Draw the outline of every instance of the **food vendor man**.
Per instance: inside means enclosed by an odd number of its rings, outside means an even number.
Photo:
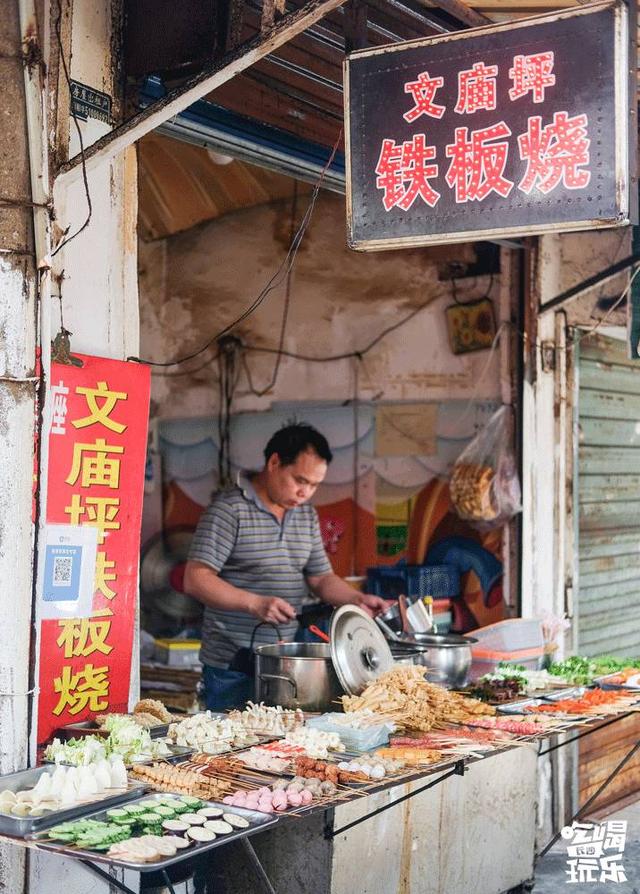
[[[240,474],[236,486],[218,494],[202,515],[193,538],[184,577],[185,592],[204,604],[201,657],[207,708],[216,711],[243,704],[254,696],[250,646],[253,635],[255,646],[278,641],[275,624],[284,640],[293,641],[298,627],[296,618],[309,591],[324,602],[337,606],[349,603],[359,605],[373,615],[388,606],[383,598],[359,593],[333,572],[322,542],[317,514],[309,501],[325,477],[332,454],[325,436],[307,424],[292,424],[274,433],[264,450],[265,466],[254,476]]]

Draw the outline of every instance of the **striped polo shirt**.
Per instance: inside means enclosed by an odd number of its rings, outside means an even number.
[[[265,507],[247,477],[240,475],[236,486],[218,495],[201,516],[190,547],[189,559],[210,566],[225,581],[244,590],[266,597],[282,597],[299,612],[308,591],[305,576],[324,575],[332,570],[323,545],[316,511],[309,503],[287,510],[281,522]],[[224,668],[228,666],[237,650],[250,645],[252,633],[259,621],[248,613],[220,611],[205,606],[203,621],[200,659],[203,664]],[[256,630],[254,645],[276,642],[278,638],[275,629],[265,625]],[[277,625],[284,640],[293,640],[297,629],[297,622]]]

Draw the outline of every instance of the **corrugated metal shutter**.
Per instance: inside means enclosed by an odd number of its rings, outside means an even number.
[[[587,656],[606,653],[621,656],[640,655],[640,365],[627,359],[625,342],[596,335],[581,341],[578,347],[578,390],[579,440],[577,463],[579,508],[578,529],[579,586],[578,601],[578,652]]]

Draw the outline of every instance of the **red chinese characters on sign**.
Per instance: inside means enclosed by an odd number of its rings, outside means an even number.
[[[498,65],[486,66],[483,61],[473,64],[472,69],[459,72],[458,77],[458,98],[454,111],[459,114],[472,114],[479,110],[496,110],[496,78],[498,74]]]
[[[83,367],[52,364],[53,411],[49,439],[47,518],[48,524],[87,525],[97,528],[97,551],[91,616],[41,620],[39,656],[38,745],[46,742],[57,727],[105,710],[127,710],[136,606],[140,531],[149,403],[149,370],[144,366],[101,358],[81,356]]]
[[[555,111],[549,124],[543,125],[541,116],[528,116],[527,130],[511,140],[512,130],[504,120],[471,131],[467,126],[455,127],[452,141],[444,146],[444,153],[450,161],[443,182],[452,190],[456,203],[481,202],[492,194],[505,198],[510,195],[515,183],[506,173],[511,151],[526,166],[517,187],[528,196],[535,188],[545,195],[560,185],[569,189],[583,189],[590,183],[588,120],[585,114],[570,115],[567,111]],[[382,202],[386,213],[397,207],[406,212],[418,200],[434,209],[442,195],[435,182],[440,174],[437,146],[429,143],[429,133],[420,133],[400,143],[390,138],[383,138],[375,171],[377,188],[382,191]],[[546,92],[556,84],[554,51],[545,51],[528,55],[516,54],[508,71],[511,86],[505,93],[513,103],[528,97],[535,104],[546,102]],[[457,100],[453,111],[459,115],[472,115],[479,111],[493,111],[497,109],[499,66],[477,61],[468,69],[458,71]],[[409,125],[422,118],[442,119],[448,109],[436,100],[436,94],[446,86],[444,78],[423,70],[415,80],[405,82],[403,90],[413,99],[413,106],[402,115]],[[98,507],[86,506],[91,518],[97,515]]]
[[[407,122],[411,123],[422,115],[426,115],[438,119],[442,117],[446,110],[444,106],[439,105],[434,102],[435,92],[444,85],[443,77],[430,78],[428,71],[418,74],[418,80],[404,84],[404,92],[412,95],[414,102],[414,107],[402,115]]]
[[[509,145],[507,138],[511,135],[511,129],[502,121],[493,127],[472,131],[469,139],[467,127],[455,128],[455,142],[446,147],[446,155],[452,159],[446,175],[446,183],[455,190],[455,199],[457,203],[477,200],[481,201],[493,191],[504,197],[508,196],[514,183],[503,176],[508,157]]]
[[[521,159],[527,161],[527,168],[519,188],[528,195],[535,186],[546,195],[561,182],[567,189],[578,189],[586,187],[590,181],[591,173],[583,167],[589,163],[589,153],[590,141],[587,135],[588,118],[585,114],[570,117],[566,111],[559,111],[554,114],[553,122],[543,127],[541,116],[536,116],[528,118],[528,131],[518,138]]]
[[[509,89],[509,96],[512,101],[519,99],[531,93],[533,102],[538,103],[544,102],[546,88],[554,86],[556,82],[556,75],[552,73],[554,65],[554,53],[550,51],[527,56],[519,55],[514,57],[513,66],[508,73],[514,85]]]
[[[409,209],[419,195],[428,206],[434,207],[440,196],[428,181],[438,175],[438,165],[427,163],[435,157],[436,151],[433,146],[427,146],[424,134],[416,134],[412,140],[399,145],[388,139],[383,140],[380,156],[376,168],[378,188],[383,190],[383,204],[387,211],[397,205],[404,210]]]

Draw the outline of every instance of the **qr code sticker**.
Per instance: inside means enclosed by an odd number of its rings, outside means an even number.
[[[72,573],[73,558],[66,556],[59,556],[54,557],[53,572],[53,586],[60,587],[67,587],[71,585]]]

